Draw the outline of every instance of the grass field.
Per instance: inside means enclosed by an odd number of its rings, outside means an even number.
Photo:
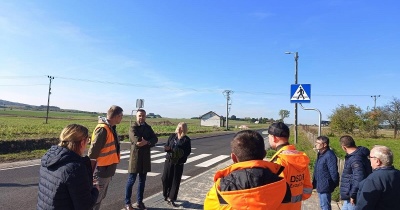
[[[74,123],[80,124],[86,126],[91,132],[97,124],[98,116],[103,114],[74,113],[66,112],[50,112],[49,115],[48,124],[45,124],[46,116],[46,112],[42,111],[14,110],[0,110],[0,141],[34,139],[58,137],[61,131],[66,125]],[[212,132],[225,130],[225,127],[210,127],[200,126],[200,119],[184,119],[162,118],[148,118],[147,123],[151,125],[157,134],[166,134],[174,132],[177,124],[183,121],[188,124],[189,134]],[[127,135],[130,126],[131,116],[129,115],[125,115],[121,123],[117,127],[118,135]],[[246,125],[251,129],[266,128],[267,125],[250,124],[249,122],[229,120],[229,125],[230,129],[235,130],[235,126]],[[135,121],[135,116],[133,116],[133,121]]]
[[[98,115],[105,115],[103,114],[75,113],[67,112],[49,112],[48,124],[45,124],[46,111],[12,110],[0,110],[0,141],[15,140],[50,138],[58,137],[61,131],[66,125],[74,123],[81,124],[87,127],[91,132],[97,124]],[[226,128],[206,127],[200,125],[200,119],[154,118],[148,118],[147,121],[153,128],[156,133],[161,134],[173,133],[177,124],[182,121],[187,122],[189,129],[189,135],[193,134],[222,131]],[[390,147],[394,154],[395,159],[394,163],[397,168],[400,168],[400,150],[396,149],[400,147],[400,140],[392,138],[393,134],[393,130],[379,130],[378,132],[383,138],[375,139],[354,137],[358,146],[364,146],[371,149],[373,145],[384,145]],[[316,158],[316,152],[312,150],[313,145],[307,141],[303,132],[299,132],[299,141],[297,147],[301,150],[306,152],[311,157],[311,168]],[[234,127],[246,124],[250,129],[265,129],[269,126],[265,124],[256,124],[243,121],[230,120],[229,123],[231,130],[240,130]],[[125,115],[121,123],[117,128],[119,135],[127,135],[131,119],[131,115]],[[339,158],[344,158],[345,154],[339,144],[339,136],[330,137],[331,146]],[[329,128],[324,127],[321,134],[326,135],[330,134]],[[273,154],[273,151],[268,151],[268,155]],[[290,141],[293,142],[293,134]],[[133,120],[136,120],[134,115]],[[316,129],[314,126],[312,129]]]

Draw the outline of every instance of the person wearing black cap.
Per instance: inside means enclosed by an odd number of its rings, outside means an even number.
[[[303,152],[296,150],[295,146],[290,144],[289,143],[290,129],[282,122],[278,122],[270,125],[267,132],[263,132],[263,134],[268,134],[269,143],[272,149],[277,151],[270,160],[272,162],[277,163],[285,167],[284,171],[282,172],[280,176],[285,178],[290,187],[292,197],[291,199],[291,203],[282,204],[279,209],[292,209],[301,210],[301,201],[308,199],[311,195],[313,187],[311,181],[308,165],[310,161],[307,155]]]

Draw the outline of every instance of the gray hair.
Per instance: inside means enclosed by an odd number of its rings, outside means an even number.
[[[388,147],[380,145],[375,145],[372,149],[374,152],[374,156],[380,160],[383,166],[392,166],[393,162],[393,155],[392,151]]]

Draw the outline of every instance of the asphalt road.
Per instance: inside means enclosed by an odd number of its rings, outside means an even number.
[[[21,209],[36,209],[37,197],[38,176],[39,172],[39,160],[35,160],[21,163],[8,164],[0,164],[0,208],[4,210]],[[229,144],[234,134],[233,133],[225,135],[192,139],[192,153],[189,157],[184,169],[183,181],[188,180],[193,177],[206,171],[219,163],[229,160],[230,148]],[[130,143],[122,143],[121,162],[118,167],[117,172],[113,179],[109,188],[107,196],[102,204],[102,209],[120,209],[124,206],[125,186],[127,178],[127,173],[129,154],[128,149]],[[148,197],[162,191],[161,178],[163,168],[164,160],[163,144],[166,139],[160,139],[159,144],[152,149],[152,172],[148,174],[144,198]],[[137,183],[135,183],[132,196],[132,203],[136,202]]]

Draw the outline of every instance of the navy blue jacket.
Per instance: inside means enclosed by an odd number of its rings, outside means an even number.
[[[339,184],[339,176],[337,162],[337,157],[334,152],[330,149],[325,150],[322,154],[318,153],[317,159],[315,163],[313,177],[313,188],[317,190],[318,193],[332,193],[334,190]]]
[[[341,178],[340,185],[340,194],[341,200],[349,200],[352,198],[356,200],[358,189],[359,183],[369,175],[372,171],[371,164],[368,158],[370,153],[369,149],[365,148],[366,147],[359,146],[354,152],[345,156],[345,162],[344,167]]]
[[[47,152],[41,159],[40,176],[39,180],[37,209],[44,209],[49,210],[53,209],[62,210],[87,210],[92,208],[96,201],[99,193],[97,188],[93,188],[92,171],[89,157],[82,157],[70,150],[66,148],[54,145]]]
[[[383,167],[375,169],[365,180],[360,183],[359,187],[360,189],[358,193],[357,199],[356,210],[395,210],[400,209],[400,171],[395,169],[394,167]]]

